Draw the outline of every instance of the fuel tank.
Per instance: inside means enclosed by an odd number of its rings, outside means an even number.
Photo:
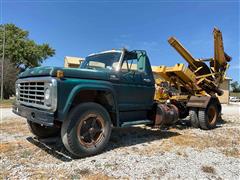
[[[179,117],[179,114],[178,109],[175,105],[169,104],[158,104],[156,108],[155,124],[153,125],[156,127],[160,127],[162,125],[171,125],[177,122]]]

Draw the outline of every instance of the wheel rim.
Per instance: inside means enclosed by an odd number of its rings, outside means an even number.
[[[104,131],[103,126],[104,128],[104,122],[103,118],[99,115],[93,114],[88,114],[82,119],[77,128],[77,134],[79,142],[84,146],[88,148],[91,147],[96,147],[99,142],[104,138]]]
[[[208,117],[208,123],[212,125],[213,124],[214,124],[217,118],[217,111],[215,107],[214,106],[210,106],[208,109],[208,115],[207,113]]]

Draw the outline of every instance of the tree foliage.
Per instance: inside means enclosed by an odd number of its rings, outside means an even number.
[[[15,93],[15,83],[17,75],[20,69],[18,68],[22,67],[26,68],[31,67],[35,67],[41,65],[42,62],[49,57],[51,57],[55,54],[55,50],[48,45],[50,44],[45,43],[41,44],[37,44],[34,40],[29,39],[29,32],[20,28],[13,24],[0,24],[0,61],[1,59],[0,65],[1,66],[2,62],[3,48],[3,37],[5,33],[5,54],[4,52],[5,57],[3,69],[3,94],[5,99],[7,99]],[[0,66],[0,75],[1,77],[1,70]]]
[[[39,66],[43,61],[49,57],[53,56],[55,54],[55,50],[48,45],[50,44],[45,43],[41,44],[37,44],[34,40],[29,39],[29,32],[18,27],[13,24],[7,24],[3,25],[0,25],[0,44],[1,46],[0,57],[2,57],[2,51],[3,39],[4,27],[5,29],[5,58],[10,60],[16,67],[23,65],[26,67],[32,67]]]
[[[231,83],[232,91],[235,92],[240,92],[240,86],[238,82],[237,81],[233,81],[235,82]]]
[[[5,59],[4,63],[3,78],[3,98],[5,99],[9,99],[9,97],[13,95],[15,92],[15,82],[17,78],[18,71],[14,65],[14,64],[9,61],[11,60]],[[2,74],[1,72],[1,69],[2,63],[0,63],[0,79]]]

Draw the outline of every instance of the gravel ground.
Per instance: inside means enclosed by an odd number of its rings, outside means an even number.
[[[113,179],[117,178],[124,179],[227,179],[231,180],[240,178],[240,106],[239,104],[223,105],[223,121],[218,124],[218,128],[210,131],[206,131],[191,128],[183,124],[164,130],[157,130],[142,126],[120,129],[114,129],[107,149],[101,154],[91,157],[80,159],[72,159],[64,147],[59,137],[38,140],[28,131],[26,123],[23,119],[13,115],[9,109],[3,109],[7,113],[2,120],[0,129],[1,131],[0,139],[1,143],[0,149],[1,159],[1,177],[4,179]]]
[[[0,120],[3,121],[1,120],[6,120],[10,118],[19,118],[19,116],[18,116],[13,113],[12,114],[12,109],[10,108],[0,108]]]

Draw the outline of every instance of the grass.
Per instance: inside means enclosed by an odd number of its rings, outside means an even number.
[[[224,149],[223,152],[226,156],[236,157],[240,157],[240,150],[239,149],[235,147],[230,147],[232,148]]]
[[[6,153],[16,150],[16,145],[12,143],[7,143],[9,142],[5,143],[1,142],[0,147],[0,153]]]
[[[12,107],[12,105],[15,100],[16,99],[6,99],[4,100],[0,100],[0,104],[1,108],[8,108]]]
[[[20,157],[23,158],[27,158],[31,156],[33,152],[29,150],[25,149],[22,153],[21,151]]]
[[[28,127],[26,121],[26,120],[15,118],[17,119],[14,118],[10,119],[9,119],[5,122],[0,123],[0,129],[1,133],[5,133],[11,135],[20,135],[18,134],[25,135],[31,135],[30,130],[29,132]]]
[[[188,147],[193,148],[200,151],[204,150],[204,149],[212,147],[219,150],[220,151],[226,156],[239,158],[240,156],[240,152],[237,147],[238,147],[238,143],[236,142],[240,142],[239,130],[238,128],[228,129],[222,129],[218,128],[214,130],[210,131],[207,131],[202,134],[198,134],[198,132],[192,132],[193,130],[192,129],[184,130],[173,129],[175,128],[171,129],[172,132],[179,132],[179,134],[175,136],[170,137],[166,139],[162,139],[160,143],[155,143],[153,140],[152,145],[148,145],[138,150],[137,152],[133,150],[135,154],[136,153],[143,155],[147,154],[162,153],[174,151],[175,152],[176,147],[183,149]],[[181,151],[175,153],[180,156],[187,157],[187,154]]]
[[[220,134],[215,135],[211,133],[211,134],[203,136],[198,135],[189,133],[189,134],[186,133],[182,135],[173,137],[172,136],[171,140],[174,144],[183,147],[191,147],[195,149],[202,150],[206,148],[213,147],[220,150],[223,153],[227,156],[235,157],[239,157],[239,152],[237,148],[236,149],[236,144],[233,144],[231,139],[234,135],[236,139],[236,141],[240,141],[239,137],[237,137],[236,133],[240,132],[235,129],[229,129],[226,131],[224,131],[224,135],[221,136]]]

